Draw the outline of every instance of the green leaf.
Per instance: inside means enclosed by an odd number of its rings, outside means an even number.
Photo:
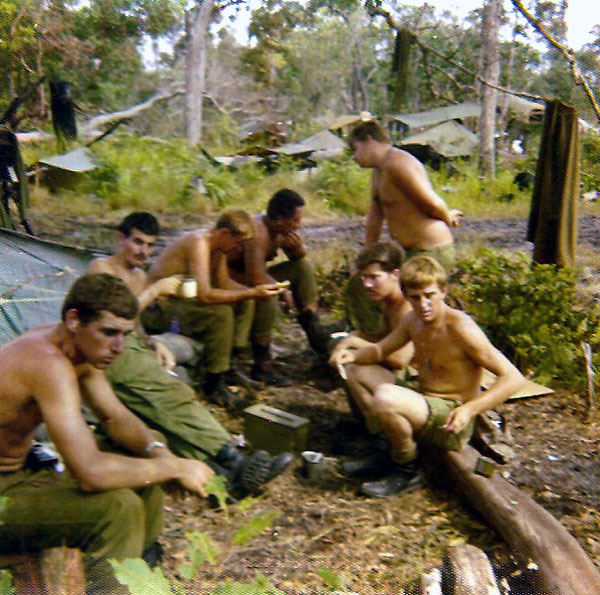
[[[216,497],[220,508],[226,511],[227,509],[227,494],[226,480],[225,476],[215,475],[209,479],[205,486],[205,490],[208,495],[212,495]]]
[[[185,534],[189,542],[188,549],[188,556],[190,560],[190,564],[182,564],[179,570],[182,576],[186,579],[191,579],[196,576],[199,566],[206,562],[215,565],[218,561],[220,554],[220,550],[211,538],[207,534],[197,531],[190,531]]]
[[[281,513],[277,510],[257,515],[240,527],[233,537],[232,542],[237,545],[244,545],[263,531],[270,526],[274,519],[278,517]]]
[[[132,595],[173,595],[173,591],[168,580],[160,568],[151,569],[145,561],[139,558],[133,558],[122,561],[110,560],[117,579],[121,584],[127,586]]]

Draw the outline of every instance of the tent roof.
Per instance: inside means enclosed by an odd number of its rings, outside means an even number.
[[[388,119],[400,121],[405,124],[410,128],[419,128],[458,118],[473,117],[478,117],[481,112],[481,108],[477,103],[471,102],[464,102],[464,103],[446,106],[432,110],[408,114],[397,114],[388,116]]]
[[[328,130],[322,130],[316,134],[298,143],[287,143],[275,149],[278,153],[282,153],[288,155],[292,155],[315,151],[328,150],[342,150],[346,147],[346,143],[339,137]]]
[[[69,152],[44,158],[39,160],[40,163],[61,169],[76,172],[83,172],[91,170],[97,167],[92,154],[84,147],[80,147]]]
[[[414,144],[429,145],[444,157],[453,157],[473,154],[478,145],[478,137],[461,124],[451,120],[418,134],[407,137],[398,143],[400,146]]]

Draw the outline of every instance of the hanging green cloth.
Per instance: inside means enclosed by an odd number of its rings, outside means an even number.
[[[565,104],[558,100],[546,101],[543,131],[539,154],[527,234],[527,240],[534,242],[533,262],[544,264],[554,264],[571,267],[575,266],[578,219],[577,215],[580,181],[580,154],[578,113],[575,107]]]

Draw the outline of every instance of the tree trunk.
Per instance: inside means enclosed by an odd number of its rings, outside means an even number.
[[[479,127],[480,145],[480,172],[487,177],[495,177],[495,118],[497,103],[497,90],[485,84],[482,90],[482,108]],[[484,9],[482,34],[483,70],[483,78],[493,84],[498,86],[500,69],[499,54],[499,40],[498,42],[500,11],[500,0],[487,0]]]
[[[186,137],[194,146],[200,142],[202,130],[202,100],[204,91],[206,63],[206,45],[209,24],[215,4],[215,0],[200,0],[198,5],[186,12],[186,32],[187,36],[185,60],[185,82],[186,89],[184,113],[184,129]]]
[[[520,560],[524,567],[536,568],[534,592],[556,595],[587,595],[600,592],[600,572],[575,539],[554,517],[524,493],[496,474],[490,478],[475,474],[474,469],[479,455],[472,447],[468,446],[460,452],[441,451],[440,455],[445,463],[457,492],[463,494],[491,525],[501,534],[516,558]]]

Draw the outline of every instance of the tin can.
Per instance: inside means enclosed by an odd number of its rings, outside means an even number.
[[[187,278],[182,281],[180,289],[181,296],[184,298],[193,298],[197,297],[197,283],[195,279],[191,278]]]

